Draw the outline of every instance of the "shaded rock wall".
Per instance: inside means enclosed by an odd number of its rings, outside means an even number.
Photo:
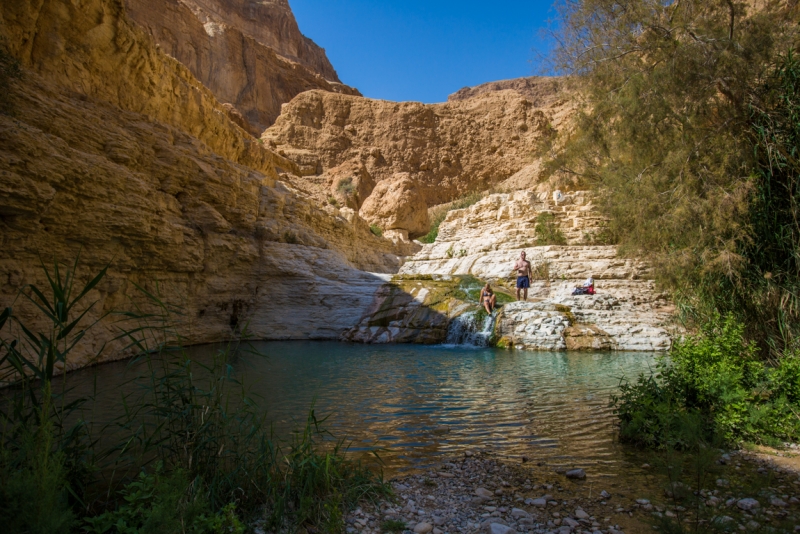
[[[246,129],[256,137],[280,115],[281,105],[303,91],[318,89],[359,95],[358,91],[340,83],[337,75],[321,48],[301,34],[286,0],[261,1],[247,0],[125,0],[130,18],[149,32],[164,52],[186,65],[195,77],[213,92],[220,102],[231,104],[247,120]]]
[[[158,294],[181,311],[175,319],[186,343],[212,342],[239,333],[248,322],[251,334],[259,338],[335,337],[356,322],[384,279],[366,271],[396,271],[401,261],[393,242],[373,236],[364,220],[335,210],[323,211],[308,203],[297,191],[277,180],[276,167],[289,164],[229,120],[222,105],[180,63],[158,51],[150,37],[127,21],[121,4],[114,0],[87,0],[79,6],[60,0],[38,0],[0,4],[0,37],[23,68],[24,78],[12,81],[9,98],[13,113],[0,118],[0,307],[11,306],[34,329],[45,326],[17,294],[28,284],[47,286],[39,261],[71,260],[81,251],[78,280],[85,280],[109,265],[108,276],[86,298],[97,303],[86,319],[90,322],[113,310],[127,310],[143,300],[134,283]],[[85,365],[120,331],[110,316],[82,340],[71,366]],[[100,359],[121,356],[113,342],[100,353]]]

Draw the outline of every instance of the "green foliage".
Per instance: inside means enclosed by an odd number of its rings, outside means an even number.
[[[790,345],[798,322],[798,272],[796,260],[800,234],[796,215],[798,122],[797,61],[780,56],[798,45],[797,4],[729,2],[636,0],[580,0],[560,3],[556,67],[571,74],[585,105],[578,114],[577,128],[548,166],[572,174],[599,193],[598,206],[609,219],[607,239],[621,244],[621,252],[647,256],[654,265],[660,282],[672,289],[687,319],[702,322],[716,310],[735,313],[748,327],[747,334],[763,348],[772,347],[779,351]]]
[[[337,191],[347,197],[353,196],[356,192],[356,187],[353,181],[353,177],[347,177],[339,181],[337,185]]]
[[[40,398],[41,403],[38,412],[38,425],[20,425],[15,421],[5,423],[15,427],[12,440],[4,433],[0,442],[0,522],[8,532],[29,532],[33,534],[68,533],[76,521],[69,502],[68,471],[64,453],[54,451],[54,429],[50,414],[52,410],[52,399],[47,382]]]
[[[566,237],[556,223],[555,216],[549,212],[542,212],[537,215],[534,228],[536,236],[535,244],[538,246],[549,245],[565,245],[567,242]]]
[[[439,225],[444,221],[449,211],[460,209],[464,209],[473,205],[482,199],[484,195],[478,192],[471,192],[448,204],[441,205],[433,209],[431,213],[432,217],[431,226],[428,234],[418,239],[423,243],[434,243],[438,235]]]
[[[392,533],[401,532],[406,529],[406,525],[404,521],[398,520],[385,520],[381,525],[381,531],[385,533]]]
[[[184,472],[178,470],[166,476],[158,470],[153,474],[141,473],[138,478],[125,486],[119,493],[122,502],[116,509],[86,519],[84,531],[90,534],[154,534],[178,532],[189,534],[244,534],[245,528],[235,513],[235,505],[231,503],[214,514],[202,492],[196,491],[194,485],[189,483]]]
[[[379,225],[375,224],[371,224],[370,226],[370,230],[374,235],[378,237],[382,237],[383,233],[383,231]]]
[[[331,205],[335,207],[338,206],[339,203],[338,203],[337,199],[331,196],[331,197],[328,198],[328,203]]]
[[[698,334],[676,342],[669,356],[658,361],[658,375],[640,376],[636,384],[622,383],[619,397],[612,397],[612,403],[621,422],[620,435],[622,439],[650,447],[693,448],[700,443],[718,440],[728,443],[736,443],[744,440],[758,442],[800,438],[800,406],[796,399],[798,380],[797,371],[800,366],[796,355],[786,356],[774,368],[759,360],[755,343],[745,341],[744,326],[730,315],[723,319],[718,316],[704,326]]]
[[[76,263],[64,272],[57,262],[51,272],[43,268],[50,285],[51,298],[34,286],[26,287],[20,295],[51,324],[35,334],[9,308],[0,313],[0,368],[9,369],[3,377],[18,384],[3,391],[0,413],[0,519],[15,532],[68,532],[80,517],[91,532],[243,532],[238,517],[252,518],[267,509],[270,528],[294,528],[304,524],[331,532],[343,531],[343,514],[360,499],[376,499],[391,492],[380,476],[347,457],[341,442],[329,446],[323,439],[327,435],[311,411],[305,430],[297,434],[288,446],[273,438],[263,412],[234,373],[230,360],[246,348],[237,342],[223,347],[210,360],[194,361],[185,351],[175,319],[181,308],[164,303],[156,291],[138,287],[141,297],[135,311],[118,314],[119,339],[128,341],[125,351],[134,351],[144,371],[133,379],[135,393],[120,399],[119,418],[97,429],[83,420],[81,410],[91,408],[91,396],[67,400],[67,379],[61,380],[61,392],[50,394],[56,371],[69,367],[69,355],[92,324],[83,326],[92,303],[83,302],[107,272],[103,270],[79,290],[75,283]],[[151,475],[140,474],[151,465],[161,466]]]

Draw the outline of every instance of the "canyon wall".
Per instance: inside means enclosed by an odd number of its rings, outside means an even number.
[[[230,105],[244,117],[243,127],[256,137],[280,115],[281,105],[303,91],[314,89],[358,95],[358,91],[341,83],[324,50],[302,34],[286,0],[125,0],[129,17],[149,32],[164,52],[184,64],[200,82],[212,91],[219,101]]]
[[[514,87],[479,91],[470,97],[432,105],[410,102],[397,103],[318,91],[302,93],[284,106],[281,116],[262,136],[266,144],[299,165],[302,177],[289,177],[294,184],[321,203],[336,201],[361,210],[361,215],[371,223],[415,237],[428,232],[428,221],[418,216],[419,209],[451,201],[467,192],[485,190],[500,184],[516,173],[538,161],[536,154],[546,140],[566,124],[574,107],[556,84],[544,81],[538,90],[544,95],[534,103]],[[342,195],[343,181],[359,186],[358,194]]]
[[[186,343],[215,342],[247,329],[255,338],[334,338],[354,323],[384,278],[365,271],[394,272],[408,251],[372,234],[367,224],[350,210],[320,209],[308,203],[295,189],[278,181],[278,171],[294,165],[265,147],[229,119],[223,106],[182,64],[160,52],[148,34],[129,22],[118,0],[88,0],[78,5],[63,0],[35,0],[0,4],[0,35],[9,55],[19,60],[23,77],[9,79],[9,114],[0,114],[0,307],[13,306],[15,313],[35,331],[46,326],[34,308],[17,295],[32,283],[48,294],[40,261],[52,270],[53,259],[70,262],[80,253],[77,280],[85,281],[108,265],[108,275],[85,299],[95,303],[84,324],[105,317],[79,345],[71,366],[123,355],[111,341],[124,327],[111,312],[148,304],[136,285],[162,297],[178,313],[173,317]]]

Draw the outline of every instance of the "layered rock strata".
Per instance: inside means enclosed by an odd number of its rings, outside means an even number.
[[[505,305],[497,321],[496,334],[501,343],[527,349],[577,349],[666,350],[670,345],[669,322],[673,308],[664,294],[658,292],[645,264],[634,260],[618,258],[615,247],[596,244],[602,237],[603,220],[593,211],[590,197],[584,192],[547,194],[528,191],[519,191],[512,194],[492,194],[467,209],[450,211],[441,226],[437,240],[406,261],[399,273],[406,275],[469,275],[491,281],[509,293],[514,291],[513,265],[522,250],[526,250],[534,271],[529,297],[536,302],[519,302]],[[550,214],[552,227],[560,231],[567,242],[563,245],[537,245],[536,225],[549,219],[540,214]],[[597,295],[572,296],[571,291],[590,275],[595,279]]]
[[[544,99],[539,107],[515,90],[485,91],[465,100],[429,105],[411,102],[397,103],[318,91],[303,92],[284,106],[281,115],[262,137],[266,144],[298,165],[301,176],[290,176],[286,179],[321,203],[347,204],[360,211],[363,218],[385,230],[404,232],[413,237],[426,233],[427,223],[422,224],[415,216],[398,216],[394,209],[400,199],[385,192],[399,189],[392,184],[405,182],[403,198],[412,203],[429,207],[450,201],[470,191],[485,190],[500,183],[532,163],[534,152],[569,119],[573,107],[565,98]],[[378,184],[389,182],[369,201],[370,188],[342,195],[353,181]]]
[[[83,324],[105,317],[78,345],[72,355],[71,367],[122,355],[112,340],[129,324],[119,324],[107,313],[149,304],[136,285],[156,294],[179,312],[171,318],[186,344],[219,341],[246,330],[257,338],[335,338],[359,319],[386,278],[365,271],[394,272],[408,251],[372,234],[367,224],[351,210],[320,209],[308,203],[297,190],[279,181],[276,169],[292,164],[266,148],[229,120],[222,105],[178,62],[160,52],[148,36],[128,22],[120,4],[112,0],[88,0],[79,6],[58,0],[38,0],[0,4],[0,37],[22,67],[24,78],[10,80],[9,102],[13,115],[0,115],[0,301],[0,307],[13,306],[15,314],[34,331],[47,329],[39,314],[17,296],[29,284],[48,287],[40,262],[70,261],[81,252],[77,281],[87,280],[107,265],[108,274],[84,301],[95,303]]]
[[[148,31],[164,52],[186,65],[197,79],[212,91],[219,100],[232,106],[244,119],[242,125],[256,137],[278,117],[282,105],[301,92],[313,89],[359,95],[357,90],[342,84],[322,49],[301,33],[286,0],[125,0],[130,18]]]

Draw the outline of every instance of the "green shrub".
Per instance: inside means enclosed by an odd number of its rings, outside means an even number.
[[[178,532],[189,534],[244,534],[245,528],[235,513],[235,504],[229,504],[216,513],[212,511],[207,500],[197,486],[197,481],[190,483],[183,471],[178,470],[166,476],[160,469],[153,474],[141,473],[138,478],[125,486],[119,493],[121,501],[117,508],[85,520],[85,533],[90,534],[154,534]]]
[[[434,243],[438,235],[439,227],[446,217],[449,211],[460,209],[464,209],[473,205],[482,199],[484,195],[478,192],[471,192],[450,203],[434,208],[431,213],[432,217],[430,231],[418,240],[423,243]]]
[[[337,191],[347,197],[353,196],[356,192],[356,187],[353,181],[353,177],[348,177],[339,181],[337,185]]]
[[[542,212],[537,215],[534,229],[536,236],[535,244],[538,246],[551,245],[565,245],[567,242],[565,235],[558,226],[554,215],[549,212]]]
[[[753,342],[745,342],[744,327],[730,315],[724,318],[717,316],[703,327],[699,333],[676,342],[668,358],[663,356],[658,363],[658,375],[640,376],[636,384],[622,383],[619,396],[611,398],[620,422],[621,439],[653,447],[691,448],[699,443],[719,440],[729,443],[744,441],[771,442],[780,439],[800,439],[800,421],[795,414],[800,411],[796,395],[798,391],[798,358],[794,355],[786,356],[774,369],[758,359],[758,350]]]
[[[383,233],[383,231],[380,226],[379,226],[375,224],[371,224],[370,226],[370,230],[374,235],[378,237],[382,237]]]

